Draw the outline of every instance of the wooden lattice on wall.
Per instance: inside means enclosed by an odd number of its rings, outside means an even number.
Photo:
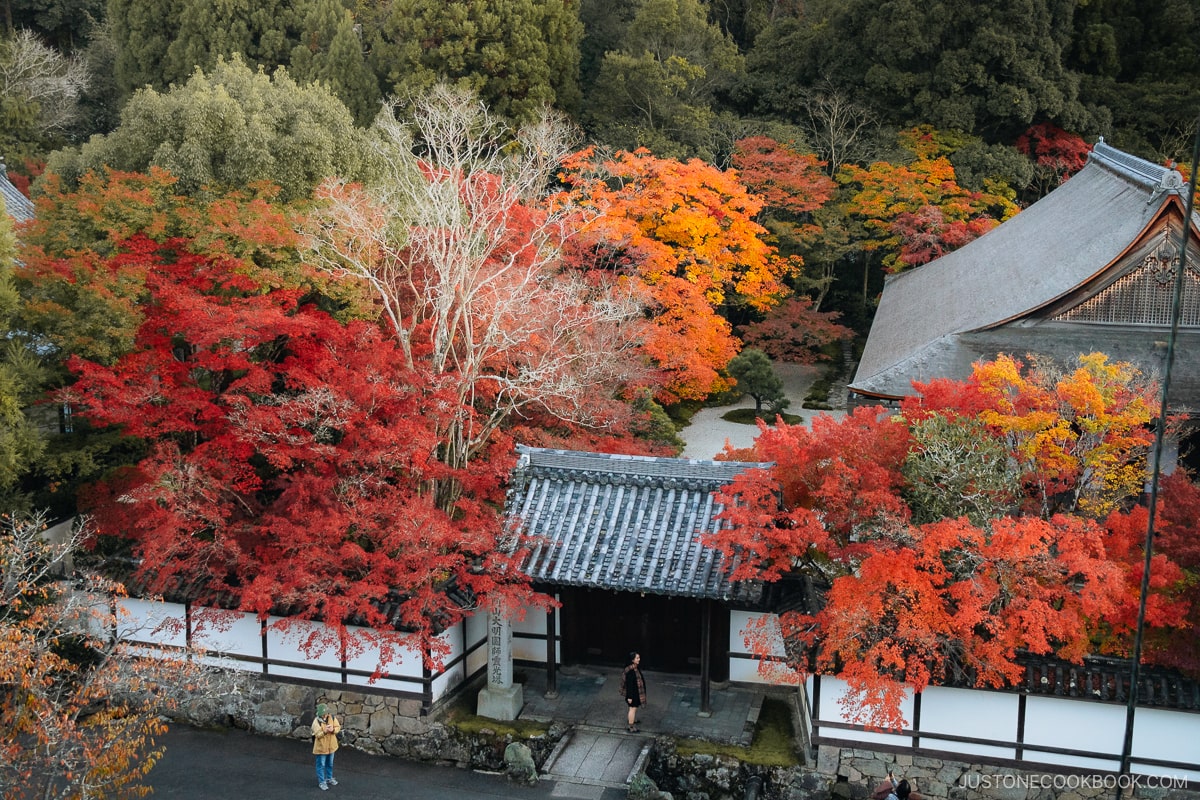
[[[1172,322],[1172,304],[1176,274],[1180,262],[1177,249],[1164,230],[1161,243],[1144,258],[1137,268],[1119,279],[1092,298],[1056,316],[1056,320],[1080,322],[1162,326],[1169,327]],[[1200,273],[1195,262],[1189,258],[1184,277],[1180,326],[1200,326]]]

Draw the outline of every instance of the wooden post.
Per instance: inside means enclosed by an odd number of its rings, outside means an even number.
[[[552,607],[546,611],[546,686],[545,697],[550,699],[558,697],[557,685],[556,626],[556,609]]]
[[[710,677],[710,663],[712,611],[712,600],[705,598],[700,601],[702,614],[701,631],[701,647],[700,662],[701,666],[700,685],[700,716],[711,716]]]

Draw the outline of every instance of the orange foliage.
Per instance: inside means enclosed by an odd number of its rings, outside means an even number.
[[[859,219],[867,234],[864,249],[884,251],[883,263],[886,271],[895,272],[930,261],[976,238],[1017,212],[1011,193],[998,186],[982,192],[968,190],[957,183],[954,167],[942,152],[936,133],[924,127],[901,133],[901,143],[916,156],[908,163],[875,162],[866,168],[846,165],[838,175],[839,182],[857,187],[844,209],[847,214]]]
[[[619,271],[647,301],[655,323],[645,337],[644,351],[666,374],[660,400],[698,399],[729,386],[720,371],[738,350],[730,326],[717,312],[724,306],[745,305],[760,311],[770,308],[788,293],[783,279],[799,266],[797,261],[777,258],[763,237],[767,231],[753,220],[763,205],[738,182],[735,172],[723,171],[695,159],[685,162],[653,157],[647,150],[622,152],[596,166],[589,149],[569,160],[562,178],[571,185],[577,202],[600,212],[579,235],[572,256],[581,268],[603,267]]]
[[[983,686],[1005,686],[1020,677],[1022,669],[1014,660],[1019,650],[1077,660],[1089,652],[1089,623],[1114,611],[1125,589],[1117,579],[1119,568],[1108,561],[1093,522],[1061,516],[1049,521],[1024,517],[997,521],[988,532],[962,520],[945,521],[910,529],[911,544],[887,552],[877,552],[864,559],[856,572],[834,579],[825,608],[813,617],[798,614],[781,622],[789,630],[820,630],[817,668],[824,672],[839,669],[850,690],[845,702],[853,720],[881,728],[900,728],[906,724],[896,701],[907,688],[919,692],[930,684],[965,681]],[[808,634],[810,645],[818,637]]]
[[[1031,370],[1009,355],[976,365],[971,377],[963,384],[948,382],[915,385],[920,395],[904,402],[905,414],[915,419],[930,411],[944,412],[948,404],[983,421],[1007,444],[1020,467],[1031,510],[1045,517],[1061,510],[1102,519],[1121,501],[1140,492],[1146,476],[1146,455],[1153,438],[1149,428],[1154,389],[1129,363],[1109,362],[1105,355],[1096,353],[1080,357],[1077,368],[1064,374],[1049,364],[1035,364]]]
[[[726,452],[725,457],[774,462],[770,470],[742,477],[720,495],[727,527],[711,542],[729,557],[734,579],[778,580],[803,576],[825,592],[824,606],[769,617],[746,632],[747,643],[770,671],[835,673],[849,684],[846,707],[852,720],[885,729],[904,726],[901,699],[933,682],[1003,687],[1021,676],[1020,653],[1046,654],[1076,662],[1093,652],[1126,652],[1136,611],[1146,510],[1125,510],[1140,496],[1150,435],[1148,403],[1154,388],[1129,366],[1093,353],[1062,373],[1043,363],[1030,370],[1008,356],[977,365],[971,379],[916,385],[919,395],[905,402],[899,414],[860,407],[841,420],[818,416],[809,430],[783,424],[762,430],[751,451]],[[915,525],[907,499],[915,496],[905,477],[922,452],[909,427],[934,415],[975,420],[1011,454],[1009,461],[1023,480],[1027,503],[974,524],[964,517]],[[1191,668],[1198,662],[1195,648],[1171,643],[1197,619],[1194,592],[1200,549],[1194,546],[1200,488],[1183,478],[1172,478],[1163,508],[1163,552],[1155,554],[1147,619],[1152,631],[1147,652],[1161,663]]]

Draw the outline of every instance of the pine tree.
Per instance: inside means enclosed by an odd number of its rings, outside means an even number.
[[[727,369],[737,382],[736,387],[754,398],[756,415],[761,414],[765,402],[771,412],[777,412],[787,407],[790,401],[786,398],[782,381],[774,371],[772,363],[764,352],[748,347],[730,361]]]
[[[468,0],[448,4],[439,0],[396,0],[372,44],[372,64],[384,89],[401,97],[411,97],[441,81],[472,91],[495,113],[517,122],[532,121],[545,106],[571,108],[578,100],[579,45],[582,34],[577,0]]]

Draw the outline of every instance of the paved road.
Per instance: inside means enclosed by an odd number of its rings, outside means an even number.
[[[296,800],[302,798],[373,800],[495,800],[499,798],[521,798],[528,800],[547,798],[586,798],[590,800],[614,800],[625,795],[623,791],[542,781],[534,788],[510,784],[504,776],[484,774],[461,769],[425,765],[396,758],[369,755],[344,747],[335,758],[335,774],[340,784],[322,793],[317,786],[310,743],[285,738],[260,736],[229,730],[202,730],[174,724],[164,739],[167,753],[148,775],[155,800],[180,797],[189,800]]]

